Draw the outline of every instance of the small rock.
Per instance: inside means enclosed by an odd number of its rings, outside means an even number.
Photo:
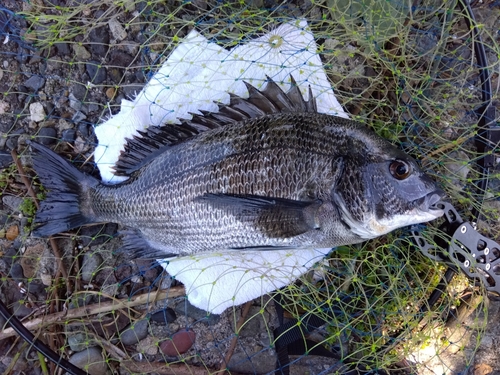
[[[43,285],[47,286],[51,286],[52,284],[52,275],[51,275],[47,273],[40,273],[40,278]]]
[[[9,274],[12,278],[13,279],[18,282],[23,281],[24,277],[23,269],[19,263],[14,263],[16,264],[13,264],[10,270]]]
[[[85,114],[83,112],[79,111],[77,111],[72,117],[72,121],[76,124],[77,124],[86,119],[87,118]]]
[[[22,64],[26,64],[31,54],[20,46],[18,46],[18,51],[16,56],[16,60],[20,63]]]
[[[7,113],[10,107],[9,103],[4,101],[0,101],[0,115],[3,114]],[[0,80],[1,82],[1,78]]]
[[[23,269],[23,273],[26,278],[34,278],[39,268],[40,262],[41,259],[45,250],[44,244],[39,243],[27,247],[21,258],[20,263]]]
[[[90,136],[91,132],[89,128],[89,124],[85,123],[82,123],[78,125],[77,130],[77,134],[84,138],[88,138]]]
[[[68,334],[68,340],[67,338],[68,346],[69,344],[71,350],[75,352],[79,352],[84,350],[90,346],[96,345],[96,344],[95,340],[91,337],[89,337],[86,333],[78,332],[80,333],[72,334]]]
[[[1,151],[0,149],[0,169],[8,166],[13,162],[11,154],[5,151]]]
[[[106,375],[108,372],[108,367],[103,357],[99,348],[95,347],[91,347],[84,350],[80,352],[74,354],[70,357],[69,361],[76,366],[83,369],[90,374],[95,375]]]
[[[116,92],[115,88],[111,87],[107,89],[105,93],[108,99],[110,100],[114,98]]]
[[[163,353],[167,356],[172,357],[177,356],[186,352],[191,348],[195,341],[196,337],[195,331],[190,330],[187,329],[176,332],[171,338],[161,343],[160,347]]]
[[[38,102],[30,104],[29,109],[30,111],[31,121],[38,122],[44,120],[46,115],[42,104]]]
[[[77,99],[73,93],[70,93],[68,96],[69,102],[69,106],[76,111],[81,111],[83,106],[81,100]]]
[[[62,43],[55,43],[55,46],[59,55],[68,55],[70,54],[70,50],[68,44],[69,43],[60,42]]]
[[[70,143],[74,141],[76,137],[76,131],[73,129],[67,129],[62,132],[61,139],[63,142],[67,142]]]
[[[124,6],[126,11],[129,12],[134,12],[135,10],[135,1],[133,0],[127,0],[123,1],[123,6]]]
[[[161,310],[151,314],[150,317],[151,320],[161,324],[167,324],[171,323],[176,320],[177,317],[175,311],[171,308],[167,308],[163,310]]]
[[[143,354],[148,355],[156,355],[158,352],[159,348],[158,343],[158,339],[150,336],[149,336],[139,342],[136,347],[136,351]]]
[[[15,301],[12,305],[11,310],[12,308],[13,314],[17,317],[24,317],[32,313],[33,309],[30,308],[24,305],[25,304],[18,301]]]
[[[132,345],[137,343],[142,340],[147,336],[148,332],[148,319],[144,319],[134,323],[120,334],[120,340],[123,345]]]
[[[84,153],[90,149],[90,147],[89,143],[82,138],[78,136],[76,137],[74,144],[74,151],[78,153]]]
[[[91,54],[88,52],[86,48],[78,44],[73,44],[72,46],[75,56],[75,57],[78,61],[87,60],[91,58]]]
[[[475,365],[473,373],[475,375],[487,375],[493,372],[493,368],[487,364],[479,364]]]
[[[86,253],[84,256],[83,262],[81,270],[81,277],[84,282],[89,283],[95,276],[98,272],[100,267],[103,262],[101,255],[97,253]]]
[[[110,80],[110,83],[120,83],[122,80],[123,74],[122,69],[115,67],[109,67],[107,70],[107,74]]]
[[[86,69],[88,76],[89,74],[90,79],[93,84],[99,84],[105,81],[107,77],[106,69],[103,67],[101,65],[98,61],[89,61],[86,65]]]
[[[37,142],[47,146],[55,143],[57,138],[57,130],[51,127],[44,127],[39,130],[39,131],[36,138]]]
[[[186,315],[192,318],[197,322],[201,322],[212,325],[217,323],[220,319],[220,315],[210,314],[204,310],[198,308],[189,303],[187,300],[183,303],[178,304],[175,308],[176,312],[181,315]]]
[[[46,80],[42,78],[43,77],[37,75],[33,75],[26,81],[25,81],[23,85],[28,88],[32,90],[33,92],[37,92],[40,88],[44,86]]]
[[[68,129],[72,129],[74,126],[75,125],[70,122],[66,121],[67,120],[60,118],[62,119],[59,119],[56,125],[55,125],[58,131],[61,132]]]
[[[60,56],[55,56],[52,58],[47,60],[47,71],[49,72],[53,72],[62,67],[63,65],[62,60]]]
[[[6,236],[7,240],[12,241],[13,241],[18,237],[19,233],[19,229],[17,225],[13,225],[9,227],[6,232]]]
[[[76,100],[83,101],[85,98],[87,94],[87,87],[84,85],[77,83],[76,83],[72,85],[70,91],[73,95],[73,99]]]
[[[120,44],[127,53],[133,56],[136,56],[139,50],[140,44],[136,42],[132,41],[124,41],[121,43]]]
[[[100,58],[104,58],[106,55],[109,47],[110,37],[109,32],[107,27],[103,26],[104,27],[99,27],[95,28],[90,31],[89,36],[91,44],[91,51],[94,57]]]
[[[2,203],[14,212],[20,212],[20,207],[23,201],[23,198],[11,195],[4,195],[2,198]]]
[[[127,37],[127,33],[119,21],[115,18],[112,18],[108,23],[111,33],[113,37],[118,43]]]
[[[229,361],[228,366],[231,371],[240,372],[244,372],[250,368],[257,373],[261,374],[268,373],[272,373],[276,365],[276,353],[272,350],[264,350],[260,347],[255,347],[253,348],[245,348],[245,352],[235,352]]]

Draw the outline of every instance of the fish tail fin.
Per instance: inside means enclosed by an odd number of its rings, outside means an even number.
[[[41,202],[35,217],[33,235],[39,237],[45,237],[96,221],[88,200],[89,192],[99,184],[98,180],[81,172],[75,167],[51,150],[39,144],[30,142],[33,152],[33,166],[42,184],[47,191],[46,198]]]

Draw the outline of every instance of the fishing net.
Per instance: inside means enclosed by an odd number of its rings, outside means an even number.
[[[498,240],[499,226],[498,172],[493,172],[487,192],[476,188],[477,181],[485,178],[473,163],[480,158],[474,143],[478,119],[475,111],[484,104],[480,64],[476,58],[474,41],[478,38],[466,20],[472,18],[457,1],[343,0],[273,2],[264,0],[242,1],[183,1],[5,0],[0,7],[0,151],[1,175],[0,256],[1,297],[11,313],[58,357],[69,359],[90,374],[268,374],[275,373],[310,374],[376,373],[453,374],[476,368],[475,353],[480,349],[487,325],[488,301],[483,284],[459,274],[450,279],[446,266],[424,256],[414,246],[407,228],[358,246],[343,246],[311,264],[311,270],[288,286],[218,314],[210,314],[189,304],[184,287],[153,260],[127,259],[119,250],[121,243],[116,224],[93,225],[55,236],[50,240],[30,237],[37,202],[46,194],[32,169],[27,141],[33,140],[48,145],[87,173],[99,176],[93,152],[98,142],[93,127],[109,119],[138,94],[174,51],[194,29],[223,54],[271,32],[267,44],[237,58],[272,75],[288,69],[303,81],[316,70],[324,69],[335,95],[349,117],[363,122],[419,160],[426,171],[439,183],[464,218],[479,209],[478,231]],[[0,370],[6,374],[56,374],[56,368],[3,322],[0,334]],[[471,4],[486,53],[493,100],[498,100],[500,5],[499,1],[476,1]],[[301,353],[290,353],[289,363],[277,362],[276,341],[313,316],[321,322],[313,329],[300,331]],[[287,36],[272,31],[287,23],[313,36],[312,55],[319,55],[320,64],[293,58],[308,48],[298,50]],[[437,221],[421,227],[421,234],[431,242],[448,239]],[[261,48],[271,53],[275,47],[285,59],[268,55],[255,60]],[[437,288],[443,291],[436,299],[430,297]]]

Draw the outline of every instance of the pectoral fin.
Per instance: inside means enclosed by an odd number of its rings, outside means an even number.
[[[250,225],[254,225],[271,238],[289,238],[294,237],[314,229],[319,229],[319,225],[316,214],[318,209],[321,205],[321,201],[302,201],[280,198],[276,198],[253,195],[206,194],[197,198],[197,200],[207,202],[215,208],[226,210],[236,216],[238,220],[246,222]]]

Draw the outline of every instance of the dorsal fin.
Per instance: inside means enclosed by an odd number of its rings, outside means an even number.
[[[192,120],[182,120],[181,125],[171,124],[166,124],[159,127],[150,127],[145,131],[140,131],[132,139],[128,139],[126,144],[114,168],[117,176],[129,176],[150,162],[172,146],[183,142],[202,132],[237,122],[283,112],[317,112],[316,101],[309,86],[309,100],[305,101],[294,78],[290,75],[291,83],[291,88],[286,94],[271,78],[267,77],[267,83],[265,89],[259,90],[250,84],[244,81],[250,96],[246,99],[230,93],[230,102],[227,106],[218,102],[219,112],[209,112],[200,110],[201,114],[192,114]]]

